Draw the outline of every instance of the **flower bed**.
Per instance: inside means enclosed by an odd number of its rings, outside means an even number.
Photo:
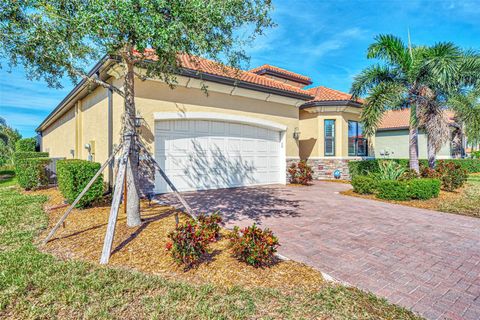
[[[149,206],[147,201],[142,201],[141,205],[144,224],[137,228],[128,228],[125,224],[126,217],[120,209],[113,246],[114,251],[108,265],[137,270],[153,274],[159,274],[167,278],[189,281],[198,284],[214,284],[228,287],[239,286],[251,288],[263,287],[276,289],[288,292],[299,289],[316,290],[321,287],[324,283],[321,273],[303,264],[292,261],[280,261],[265,269],[252,267],[232,256],[230,241],[227,236],[230,232],[220,229],[220,240],[209,244],[209,252],[204,255],[201,263],[186,272],[184,266],[176,263],[169,251],[165,250],[167,243],[172,241],[167,236],[175,227],[174,211],[171,207],[158,205]],[[45,246],[44,250],[64,259],[79,259],[98,263],[102,248],[110,207],[106,205],[92,207],[80,210],[75,209],[66,222],[65,228],[60,228],[57,235],[58,239],[50,242]],[[63,196],[55,189],[34,191],[30,193],[48,195],[51,199],[45,206],[52,207],[63,202]],[[64,212],[65,208],[49,210],[49,227],[39,236],[43,238],[52,226]],[[181,225],[190,219],[186,216],[180,213]]]

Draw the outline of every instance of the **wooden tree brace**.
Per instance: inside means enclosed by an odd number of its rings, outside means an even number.
[[[107,264],[109,260],[114,237],[115,229],[124,185],[125,181],[124,179],[125,177],[126,167],[129,156],[131,145],[131,137],[126,137],[124,144],[124,149],[122,155],[118,164],[118,169],[115,184],[110,213],[101,257],[100,260],[100,264]]]
[[[193,219],[197,220],[197,216],[196,215],[186,201],[181,195],[163,170],[153,157],[150,154],[144,145],[139,142],[140,143],[138,143],[145,153],[150,161],[154,164],[157,170],[172,190],[175,195],[181,203],[185,209],[188,215],[192,217]],[[178,223],[178,217],[177,219],[177,225]]]
[[[97,172],[70,206],[49,233],[42,243],[44,245],[53,237],[59,227],[64,224],[65,221],[74,208],[100,175],[105,169],[108,165],[113,159],[122,146],[121,143],[112,153],[110,156]]]

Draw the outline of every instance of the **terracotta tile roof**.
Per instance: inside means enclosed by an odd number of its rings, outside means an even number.
[[[410,118],[410,109],[404,109],[402,110],[391,110],[386,112],[382,118],[380,125],[379,124],[378,129],[388,129],[405,128],[409,128]],[[447,110],[445,113],[450,123],[454,123],[454,112]]]
[[[266,71],[270,70],[271,71],[289,76],[289,77],[298,79],[304,82],[312,83],[311,78],[297,73],[292,72],[288,70],[284,69],[274,66],[266,64],[263,65],[250,70],[249,71],[253,73],[258,73],[265,70]]]
[[[346,93],[336,90],[328,88],[323,86],[318,86],[320,87],[316,87],[308,89],[307,91],[314,96],[314,100],[312,101],[347,101],[351,100],[351,94]],[[361,99],[357,99],[357,102],[363,102],[363,100]]]
[[[179,54],[177,59],[181,67],[185,69],[202,72],[206,74],[220,76],[238,80],[262,86],[304,95],[310,95],[308,91],[300,89],[300,88],[265,77],[259,75],[252,72],[241,70],[226,66],[214,61],[199,57],[185,54]],[[155,60],[156,56],[153,50],[146,49],[150,53],[145,55],[150,59]]]

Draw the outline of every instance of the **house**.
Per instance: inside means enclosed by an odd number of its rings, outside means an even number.
[[[410,110],[405,109],[403,110],[395,110],[389,111],[384,115],[375,135],[374,143],[374,154],[376,158],[390,158],[405,159],[409,158],[409,126]],[[437,156],[438,159],[458,158],[465,155],[465,138],[461,133],[458,126],[455,122],[453,112],[446,112],[451,130],[450,138],[448,142],[443,145]],[[425,131],[420,128],[418,137],[419,155],[420,159],[427,159],[427,137]]]
[[[266,184],[286,183],[286,170],[289,163],[307,159],[313,166],[315,178],[331,178],[334,170],[339,169],[345,178],[348,174],[347,161],[368,155],[368,143],[363,137],[358,121],[361,110],[361,101],[351,101],[350,95],[324,87],[305,88],[313,83],[309,77],[273,66],[265,65],[248,71],[232,69],[206,59],[178,55],[182,68],[177,77],[177,86],[173,89],[158,79],[138,80],[135,87],[138,131],[140,137],[178,189],[182,191]],[[41,137],[41,149],[50,153],[51,157],[76,158],[104,162],[120,140],[123,97],[102,87],[93,87],[83,80],[71,91],[39,126],[37,131]],[[104,80],[119,86],[122,82],[121,67],[116,60],[105,57],[90,72]],[[147,166],[142,166],[141,181],[143,192],[167,193],[170,188]],[[107,180],[112,183],[113,169],[109,168]]]

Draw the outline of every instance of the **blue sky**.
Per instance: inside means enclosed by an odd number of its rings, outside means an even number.
[[[253,68],[265,63],[271,64],[309,76],[313,79],[315,85],[322,85],[348,92],[354,75],[373,62],[366,59],[365,53],[374,36],[380,33],[391,33],[406,38],[409,27],[413,44],[431,44],[441,41],[451,41],[464,48],[480,49],[480,1],[421,0],[397,1],[346,1],[332,0],[328,1],[300,0],[274,1],[275,10],[272,16],[278,27],[269,30],[252,44],[247,50],[251,58],[249,66]],[[5,67],[0,70],[0,116],[5,118],[9,124],[16,128],[26,137],[35,135],[34,129],[63,98],[73,86],[69,81],[65,80],[63,89],[49,89],[44,82],[27,80],[22,68],[15,68],[10,74]]]

